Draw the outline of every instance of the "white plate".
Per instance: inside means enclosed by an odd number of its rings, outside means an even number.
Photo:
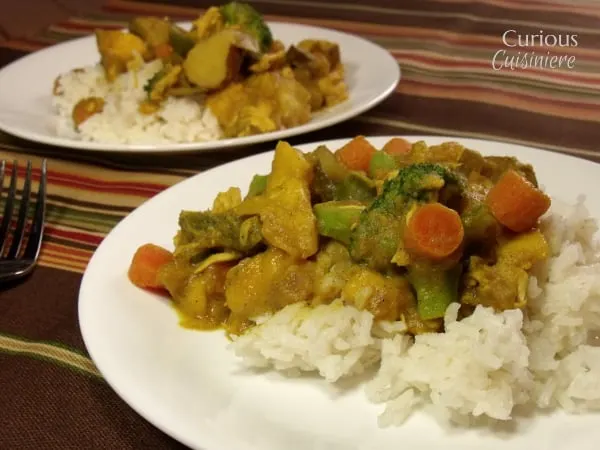
[[[257,375],[244,372],[233,354],[226,349],[227,341],[222,332],[198,332],[180,328],[175,311],[162,299],[135,287],[127,280],[126,272],[132,255],[139,245],[149,241],[172,249],[171,240],[177,229],[177,218],[181,209],[208,209],[217,193],[235,184],[245,189],[254,173],[268,173],[274,153],[269,152],[226,164],[181,182],[151,199],[118,224],[97,249],[83,277],[79,301],[79,317],[82,334],[89,353],[112,388],[141,415],[167,433],[191,447],[213,450],[358,450],[475,448],[480,449],[562,449],[572,446],[579,450],[596,448],[600,437],[597,415],[540,417],[527,424],[520,422],[521,431],[511,437],[502,437],[480,430],[444,432],[429,416],[416,414],[402,428],[377,429],[377,416],[382,407],[368,403],[361,389],[337,392],[324,382],[308,377],[294,381],[271,373]],[[600,166],[583,160],[515,145],[466,139],[454,139],[486,154],[513,155],[534,165],[540,181],[552,196],[573,202],[580,193],[589,192],[600,177]],[[590,194],[587,205],[594,216],[600,219],[600,199]],[[429,143],[439,143],[452,138],[410,136],[410,140],[424,139]],[[381,146],[388,138],[369,138],[377,146]],[[344,140],[324,142],[334,148],[341,146]],[[299,147],[310,151],[320,143]]]
[[[349,100],[314,115],[310,122],[294,128],[252,136],[204,142],[144,145],[109,144],[97,142],[86,142],[56,136],[50,128],[51,108],[51,92],[55,78],[60,74],[81,66],[96,64],[99,60],[94,36],[89,36],[53,46],[24,57],[0,70],[0,128],[6,132],[22,138],[47,144],[84,150],[123,152],[143,151],[148,152],[181,152],[230,148],[273,140],[298,135],[330,126],[356,116],[378,104],[392,93],[400,79],[400,69],[394,58],[383,48],[362,38],[333,30],[297,24],[279,23],[269,23],[273,35],[287,46],[306,38],[331,40],[339,44],[346,69],[346,79],[349,91]],[[181,26],[190,27],[188,23]]]

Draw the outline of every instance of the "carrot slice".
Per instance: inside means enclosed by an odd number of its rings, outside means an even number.
[[[549,209],[551,202],[550,197],[538,189],[523,176],[513,170],[507,170],[487,194],[486,202],[495,218],[503,225],[507,228],[515,232],[522,232],[527,231],[533,228],[541,216]]]
[[[406,154],[411,151],[412,144],[403,138],[396,137],[389,140],[384,146],[382,150],[386,153],[393,156],[396,155],[402,155]]]
[[[173,254],[169,251],[159,246],[149,243],[139,247],[135,253],[128,271],[128,277],[133,284],[141,288],[161,288],[162,286],[158,280],[158,274],[161,267],[173,259]]]
[[[439,203],[429,203],[418,207],[409,217],[404,234],[405,249],[411,254],[429,259],[440,260],[453,254],[461,246],[464,236],[464,229],[459,214],[455,211]]]
[[[355,170],[368,171],[370,162],[373,155],[375,154],[376,150],[367,140],[364,136],[358,136],[336,151],[336,156],[341,163],[351,170]]]
[[[161,43],[163,44],[156,45],[154,48],[154,52],[156,56],[157,57],[161,59],[166,59],[170,57],[173,52],[173,49],[171,45],[167,43]]]

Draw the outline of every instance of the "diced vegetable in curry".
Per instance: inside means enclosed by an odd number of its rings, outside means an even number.
[[[147,96],[137,110],[143,114],[155,114],[168,97],[187,97],[205,103],[216,118],[225,137],[238,137],[263,133],[298,126],[309,121],[313,113],[345,101],[348,95],[340,49],[336,43],[322,40],[306,39],[286,48],[282,42],[276,39],[261,15],[249,3],[231,2],[218,7],[211,7],[193,22],[191,29],[183,29],[167,18],[149,16],[135,17],[129,22],[128,31],[110,30],[97,30],[95,34],[101,63],[107,80],[110,84],[121,74],[138,70],[147,62],[161,60],[162,68],[144,86]],[[102,109],[86,109],[90,114],[72,113],[80,119],[78,125]]]
[[[412,334],[441,331],[445,310],[452,302],[460,302],[463,317],[480,304],[500,310],[526,307],[529,272],[535,263],[548,258],[548,244],[536,225],[550,206],[550,198],[539,189],[533,168],[510,157],[486,157],[453,141],[434,146],[394,138],[378,150],[361,135],[339,149],[322,146],[304,154],[282,141],[277,145],[270,173],[255,174],[245,197],[237,186],[218,195],[211,209],[204,211],[181,211],[174,253],[150,244],[140,247],[132,262],[128,276],[137,287],[166,289],[185,326],[202,329],[223,328],[234,334],[243,333],[260,316],[277,311],[292,303],[327,304],[340,297],[347,304],[372,313],[376,321],[404,321]]]
[[[87,97],[77,102],[73,109],[72,116],[75,126],[78,126],[90,117],[95,114],[102,111],[104,107],[104,99],[97,97]]]

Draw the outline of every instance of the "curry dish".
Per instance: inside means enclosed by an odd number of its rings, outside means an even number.
[[[281,141],[277,146],[270,173],[255,175],[244,197],[237,186],[217,195],[210,211],[181,211],[174,253],[152,244],[142,245],[134,255],[129,271],[129,278],[138,287],[166,290],[180,314],[183,326],[200,329],[223,328],[235,335],[254,325],[253,319],[277,311],[292,303],[327,304],[339,298],[346,304],[372,313],[376,321],[404,321],[411,334],[442,331],[444,311],[453,302],[461,302],[460,317],[469,316],[477,305],[489,306],[499,311],[527,306],[527,286],[531,265],[548,257],[548,243],[537,228],[538,220],[550,208],[550,198],[539,189],[533,168],[509,156],[486,156],[453,142],[431,146],[394,137],[380,149],[375,148],[361,135],[337,150],[321,146],[306,154]]]
[[[268,25],[254,8],[244,3],[232,2],[221,6],[209,8],[195,20],[188,31],[166,18],[152,17],[135,17],[130,22],[127,31],[113,30],[97,30],[95,34],[101,63],[106,80],[111,83],[124,73],[134,73],[150,61],[160,60],[162,68],[143,86],[147,97],[139,103],[139,113],[145,115],[155,114],[167,98],[194,98],[209,108],[218,122],[224,137],[239,137],[269,132],[301,125],[309,121],[313,113],[345,101],[349,97],[344,77],[344,68],[338,43],[322,40],[306,39],[287,47],[273,35]],[[75,128],[106,107],[104,98],[92,96],[83,98],[73,107],[72,117]],[[60,95],[61,89],[58,78],[54,88],[54,95]]]

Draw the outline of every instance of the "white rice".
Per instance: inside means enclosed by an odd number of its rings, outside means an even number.
[[[162,68],[162,62],[158,59],[143,65],[139,71],[121,74],[113,83],[108,83],[104,75],[104,70],[100,64],[77,69],[60,76],[57,81],[58,93],[52,97],[52,129],[58,136],[86,141],[121,144],[158,144],[209,141],[222,138],[222,134],[218,121],[208,108],[202,104],[202,98],[179,98],[169,97],[157,112],[149,115],[138,112],[139,103],[147,97],[143,87],[151,77]],[[76,128],[71,117],[73,108],[80,99],[94,96],[103,98],[105,102],[103,111],[90,117]]]
[[[378,342],[371,334],[373,323],[373,316],[368,312],[346,307],[339,300],[327,305],[322,305],[312,308],[300,303],[290,305],[237,339],[235,343],[235,352],[244,358],[248,365],[259,368],[272,367],[289,375],[295,375],[302,371],[316,371],[329,382],[334,382],[342,377],[359,373],[379,360]]]
[[[510,419],[513,406],[526,403],[529,399],[527,393],[533,388],[533,378],[528,369],[529,351],[526,338],[521,331],[523,316],[520,310],[511,310],[497,315],[491,308],[477,307],[473,315],[457,323],[458,303],[450,306],[445,316],[446,332],[442,334],[425,334],[416,337],[412,346],[410,337],[399,336],[383,341],[381,367],[375,378],[367,387],[367,395],[373,402],[387,402],[386,408],[380,419],[380,426],[401,424],[416,407],[431,404],[435,406],[439,415],[456,420],[462,416],[471,415],[475,417],[483,415],[500,420]]]
[[[458,304],[451,305],[445,313],[445,333],[420,335],[415,338],[403,334],[404,328],[400,323],[374,325],[371,314],[337,303],[312,309],[300,304],[291,305],[269,318],[263,318],[258,325],[232,343],[233,350],[248,366],[269,367],[293,375],[300,371],[316,371],[330,383],[362,371],[380,362],[376,375],[365,385],[368,400],[385,405],[379,420],[380,426],[401,425],[415,410],[424,408],[445,422],[469,423],[476,418],[492,421],[512,420],[518,405],[548,410],[559,406],[569,412],[581,412],[600,409],[600,348],[587,345],[589,332],[600,329],[600,245],[593,239],[597,228],[580,199],[573,207],[555,200],[541,227],[550,244],[551,258],[534,268],[529,287],[529,307],[525,316],[520,310],[509,310],[501,313],[479,306],[470,317],[457,322]]]

